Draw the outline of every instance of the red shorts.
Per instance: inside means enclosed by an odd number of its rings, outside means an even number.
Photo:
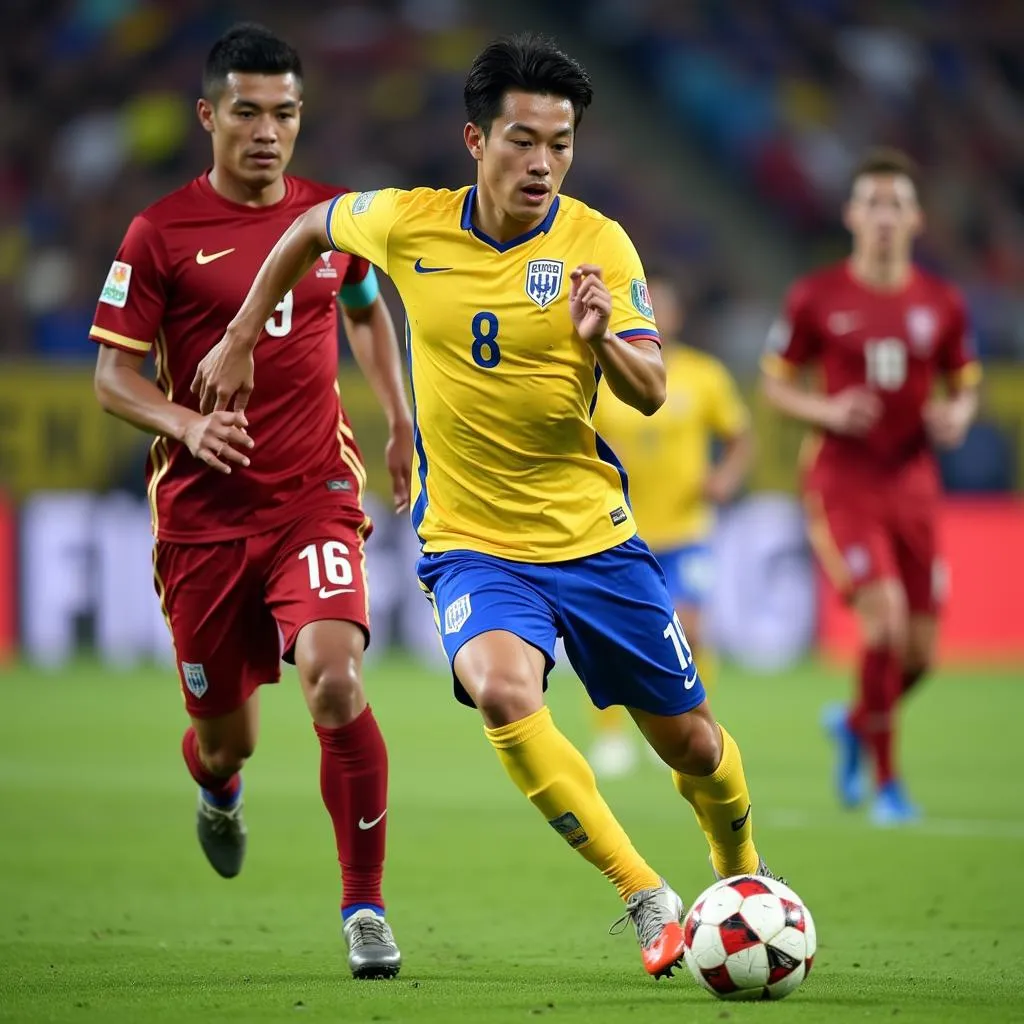
[[[210,544],[186,544],[158,541],[154,553],[155,583],[172,636],[186,708],[192,717],[207,718],[223,715],[241,707],[259,685],[279,681],[281,659],[292,662],[296,637],[304,625],[317,620],[341,620],[357,623],[369,637],[369,616],[364,543],[372,528],[369,518],[356,508],[313,513],[272,530],[242,538]]]
[[[902,584],[911,614],[936,614],[943,596],[944,576],[938,554],[937,534],[938,490],[916,489],[909,491],[891,485],[852,487],[847,483],[812,481],[805,488],[804,500],[811,545],[827,576],[846,600],[851,599],[859,587],[876,580],[895,579]]]

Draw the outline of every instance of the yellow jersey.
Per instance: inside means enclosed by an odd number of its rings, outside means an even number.
[[[392,278],[404,303],[415,419],[412,518],[425,552],[468,549],[516,561],[546,563],[586,556],[614,547],[633,536],[636,527],[625,495],[625,473],[593,428],[592,417],[600,375],[593,351],[576,333],[569,312],[569,274],[579,263],[596,263],[614,300],[610,329],[627,340],[659,339],[640,259],[621,226],[566,195],[556,197],[545,220],[528,233],[505,243],[489,238],[472,224],[475,186],[453,191],[384,189],[336,197],[328,212],[328,237],[336,249],[363,256]]]
[[[667,401],[653,417],[646,417],[616,398],[604,385],[594,423],[629,472],[629,496],[641,536],[657,552],[704,540],[711,528],[713,512],[703,493],[710,462],[711,439],[736,437],[747,425],[748,413],[729,372],[717,359],[692,348],[678,345],[667,348],[664,354],[667,374]]]

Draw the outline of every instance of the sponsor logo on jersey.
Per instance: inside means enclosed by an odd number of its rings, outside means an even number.
[[[654,310],[646,282],[640,279],[632,279],[631,284],[631,300],[634,307],[641,315],[649,319],[654,319]]]
[[[183,662],[181,663],[182,673],[186,687],[197,699],[203,697],[209,687],[203,664]]]
[[[319,279],[337,279],[338,275],[337,268],[332,265],[331,258],[334,254],[332,250],[320,254],[320,262],[316,267],[315,276]]]
[[[333,492],[344,491],[350,491],[352,486],[350,480],[330,480],[325,483],[328,490]]]
[[[854,311],[841,311],[830,314],[827,321],[827,327],[830,333],[837,336],[846,335],[857,329],[861,324],[861,315]]]
[[[938,318],[936,313],[932,308],[924,306],[917,306],[909,308],[906,315],[906,324],[910,346],[915,353],[922,356],[928,355],[931,351],[935,342],[938,330]]]
[[[371,205],[379,190],[362,191],[354,201],[352,207],[352,214],[356,215],[364,213]]]
[[[111,265],[99,300],[117,308],[125,308],[128,296],[132,268],[130,264],[115,260]]]
[[[466,593],[453,601],[447,606],[445,613],[444,630],[446,635],[459,632],[472,613],[470,594]]]
[[[414,271],[419,274],[429,274],[450,271],[453,267],[431,266],[423,265],[422,258],[418,258],[414,264]]]
[[[236,251],[234,247],[212,253],[206,254],[202,248],[196,253],[195,259],[198,265],[205,265],[215,261]]]
[[[554,260],[532,260],[527,264],[525,288],[527,294],[539,307],[544,308],[556,299],[560,293],[563,276],[563,262]]]

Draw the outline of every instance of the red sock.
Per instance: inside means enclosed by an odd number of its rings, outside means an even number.
[[[924,669],[920,668],[903,671],[901,686],[901,698],[905,698],[916,686],[926,673]]]
[[[330,728],[313,724],[321,746],[321,789],[324,803],[333,822],[342,874],[342,910],[357,903],[384,907],[381,884],[385,854],[388,764],[385,743],[371,710],[368,705],[361,714],[345,726]]]
[[[184,733],[182,744],[182,751],[185,762],[192,777],[218,804],[222,803],[229,804],[235,800],[241,787],[241,776],[237,772],[227,778],[215,775],[204,765],[200,757],[197,736],[194,728],[190,726]]]
[[[893,711],[900,692],[902,668],[898,655],[889,648],[869,648],[863,652],[859,680],[860,694],[858,702],[850,716],[849,723],[851,728],[871,753],[874,764],[877,783],[880,787],[894,778],[893,731]]]

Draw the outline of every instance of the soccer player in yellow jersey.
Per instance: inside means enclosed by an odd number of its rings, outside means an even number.
[[[650,277],[648,287],[664,346],[668,399],[655,416],[645,417],[602,385],[594,419],[595,428],[619,457],[629,474],[629,498],[640,534],[649,545],[666,576],[669,591],[705,686],[712,672],[702,619],[713,572],[709,544],[714,506],[732,500],[752,465],[753,445],[748,412],[727,369],[714,357],[679,342],[684,314],[676,286],[665,276]],[[600,778],[626,774],[635,765],[637,753],[632,737],[624,727],[621,709],[613,706],[594,715],[597,735],[587,758]],[[711,464],[712,441],[721,441],[721,457]]]
[[[670,973],[683,954],[682,900],[636,850],[602,798],[586,760],[556,728],[543,697],[558,634],[595,705],[624,704],[673,773],[676,788],[691,803],[709,842],[713,867],[721,875],[767,871],[754,846],[748,792],[738,746],[713,717],[659,567],[637,534],[626,496],[626,476],[590,419],[602,375],[620,398],[650,414],[665,400],[665,372],[641,262],[622,227],[558,191],[573,157],[576,127],[593,94],[585,71],[547,40],[519,35],[490,44],[477,56],[467,77],[464,140],[477,168],[476,185],[457,190],[389,189],[339,197],[298,217],[269,256],[224,338],[200,363],[193,385],[203,408],[243,407],[259,375],[261,328],[280,297],[329,248],[362,255],[392,277],[405,303],[416,421],[412,520],[423,544],[418,576],[433,602],[460,701],[480,709],[486,734],[508,775],[560,836],[613,882],[636,929],[646,970],[654,976]]]

